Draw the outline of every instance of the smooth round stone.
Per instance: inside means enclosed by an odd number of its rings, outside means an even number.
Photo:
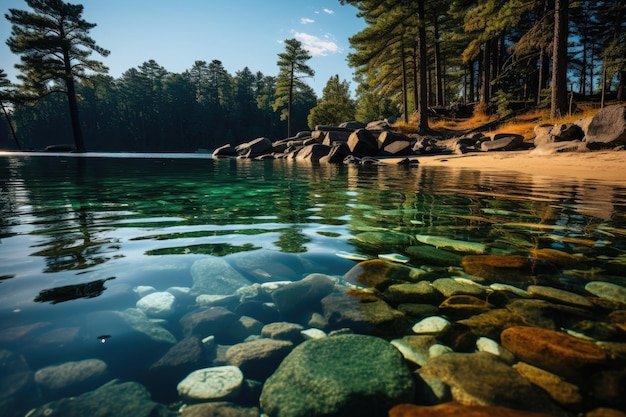
[[[579,307],[590,308],[594,307],[590,300],[583,296],[567,291],[545,286],[531,285],[527,287],[528,294],[532,297],[544,299],[546,300]]]
[[[191,373],[180,382],[177,387],[178,394],[187,401],[209,401],[233,399],[239,395],[242,385],[244,379],[243,374],[239,368],[235,366],[218,366],[220,367],[206,368],[197,370]]]
[[[168,292],[154,292],[140,299],[136,304],[137,308],[145,313],[148,317],[157,318],[164,318],[172,315],[175,311],[175,304],[176,300],[175,296]]]
[[[515,362],[515,358],[513,354],[498,343],[492,339],[485,337],[479,337],[476,342],[476,347],[478,351],[486,352],[494,355],[499,357],[507,363],[511,363]]]
[[[586,284],[585,289],[588,292],[601,298],[603,298],[621,303],[626,304],[626,288],[612,283],[601,281],[593,281]]]
[[[134,290],[140,298],[142,298],[150,294],[157,292],[156,288],[152,286],[137,286]]]
[[[417,323],[412,327],[412,331],[417,334],[429,334],[438,333],[442,331],[446,328],[451,324],[448,320],[442,317],[436,316],[432,316],[434,317],[429,317],[422,320]]]
[[[319,339],[327,337],[327,334],[323,331],[319,329],[313,328],[309,328],[311,329],[306,329],[301,331],[302,337],[306,340],[315,339]]]

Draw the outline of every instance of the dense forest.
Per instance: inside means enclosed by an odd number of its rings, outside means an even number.
[[[60,0],[24,0],[33,12],[13,10],[6,17],[14,26],[7,44],[22,58],[20,84],[11,85],[0,68],[0,93],[5,117],[0,124],[0,148],[11,148],[40,149],[52,143],[77,143],[76,134],[84,136],[87,149],[94,151],[193,151],[199,148],[212,149],[224,143],[237,144],[263,135],[275,140],[320,124],[335,124],[349,120],[370,121],[397,114],[427,129],[429,109],[457,103],[479,103],[486,111],[503,112],[514,103],[549,107],[555,117],[569,110],[570,98],[625,100],[626,64],[626,4],[621,0],[593,1],[553,0],[340,0],[355,7],[368,26],[349,40],[354,51],[348,55],[348,63],[355,71],[356,99],[351,98],[349,81],[330,78],[320,98],[306,83],[306,75],[315,71],[306,64],[309,57],[296,40],[286,40],[286,50],[277,60],[277,75],[267,75],[244,68],[231,75],[217,58],[209,62],[200,60],[183,73],[171,73],[152,59],[126,71],[119,79],[111,78],[102,64],[88,57],[93,52],[107,56],[87,34],[96,25],[81,20],[82,6],[67,4]],[[73,41],[47,38],[45,48],[38,44],[37,15],[54,20],[55,13],[65,16],[58,23],[58,34],[68,35],[60,22],[69,15],[75,19]]]

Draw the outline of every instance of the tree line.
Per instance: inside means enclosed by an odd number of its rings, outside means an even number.
[[[568,94],[575,93],[587,96],[595,93],[612,91],[617,101],[626,99],[624,88],[626,80],[626,5],[623,0],[590,1],[558,0],[340,0],[356,7],[368,26],[349,40],[355,52],[348,55],[349,62],[361,79],[360,93],[391,98],[403,109],[405,118],[412,112],[423,108],[446,105],[452,101],[479,102],[486,106],[516,100],[550,106],[553,118],[568,111]],[[425,125],[424,115],[420,113],[420,123]]]
[[[219,60],[197,61],[184,73],[171,73],[152,59],[126,71],[118,80],[107,75],[107,68],[90,54],[109,55],[88,34],[95,24],[82,20],[83,5],[72,5],[60,0],[25,0],[31,11],[11,9],[5,17],[13,26],[7,43],[13,52],[20,55],[20,84],[13,86],[0,68],[0,99],[4,115],[0,131],[20,147],[39,149],[51,143],[68,142],[73,138],[76,150],[125,151],[191,151],[201,148],[212,149],[225,143],[237,144],[260,136],[280,139],[321,124],[335,124],[351,120],[366,122],[401,113],[408,122],[410,113],[417,112],[419,129],[428,131],[428,109],[458,102],[477,102],[500,111],[514,101],[549,107],[554,118],[567,112],[573,92],[586,96],[602,93],[623,101],[626,76],[626,4],[621,0],[592,1],[548,0],[339,0],[355,7],[368,26],[349,40],[354,51],[348,55],[348,64],[355,69],[356,100],[351,99],[349,82],[331,76],[319,99],[306,81],[315,71],[306,63],[311,57],[296,39],[285,40],[285,51],[277,56],[278,76],[253,73],[248,67],[230,75]]]

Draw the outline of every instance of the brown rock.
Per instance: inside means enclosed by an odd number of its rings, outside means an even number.
[[[455,402],[449,402],[443,404],[432,406],[423,406],[408,404],[403,404],[393,407],[389,412],[389,417],[546,417],[550,415],[548,414],[517,410],[509,408],[496,406],[470,405],[465,405]]]
[[[555,265],[572,268],[580,267],[584,260],[584,258],[577,256],[572,255],[566,252],[555,249],[549,248],[534,248],[530,250],[531,256],[535,259],[540,259],[546,261]]]
[[[458,315],[472,315],[485,312],[493,308],[494,306],[488,302],[471,295],[453,295],[442,302],[439,306],[440,309],[447,314]]]
[[[303,329],[301,325],[293,323],[285,322],[276,322],[265,325],[262,329],[261,334],[264,337],[273,339],[278,340],[284,340],[289,341],[294,343],[298,343],[302,341],[303,337],[301,333]]]
[[[598,346],[592,342],[576,338],[561,332],[546,329],[524,326],[518,326],[505,329],[501,335],[501,344],[522,360],[546,370],[562,376],[576,378],[581,371],[601,364],[607,360],[605,352]]]
[[[560,417],[565,413],[553,402],[545,392],[533,385],[524,377],[511,367],[492,354],[484,352],[476,353],[449,353],[433,358],[424,366],[418,370],[418,375],[429,384],[433,381],[440,381],[449,386],[454,400],[465,405],[480,405],[509,407],[521,410],[546,412]]]
[[[210,402],[199,404],[191,405],[183,408],[180,415],[183,417],[209,417],[207,416],[216,417],[260,417],[260,410],[256,407],[244,407],[228,402]]]
[[[626,417],[626,412],[623,412],[618,410],[602,407],[593,410],[585,414],[585,417]]]
[[[462,265],[468,274],[477,276],[510,284],[531,283],[531,265],[529,259],[523,256],[507,255],[468,255],[463,258]]]
[[[241,343],[232,346],[226,352],[226,359],[230,365],[238,366],[247,378],[263,380],[273,373],[276,368],[293,347],[293,343],[281,340],[265,339],[260,339],[249,342]]]
[[[530,295],[535,298],[541,298],[547,300],[578,307],[589,308],[593,308],[594,306],[592,302],[588,298],[571,292],[558,289],[552,287],[544,286],[532,285],[527,287],[527,290]]]
[[[471,328],[475,335],[487,337],[494,340],[498,340],[502,331],[506,328],[525,324],[521,317],[505,309],[496,309],[465,319],[458,322]]]
[[[360,262],[356,265],[345,274],[344,278],[347,282],[360,285],[371,288],[375,288],[380,291],[384,291],[389,285],[398,284],[404,282],[410,282],[416,280],[412,277],[413,269],[409,267],[395,264],[377,259]]]
[[[568,409],[580,410],[583,403],[583,399],[578,386],[564,381],[556,375],[536,367],[522,362],[520,362],[512,366],[519,372],[533,383],[547,392],[554,401]]]

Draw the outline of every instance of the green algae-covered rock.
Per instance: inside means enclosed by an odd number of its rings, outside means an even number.
[[[265,383],[260,399],[261,407],[264,413],[271,417],[327,416],[365,415],[372,416],[386,416],[389,409],[397,404],[412,401],[414,396],[414,382],[401,354],[391,344],[377,337],[361,335],[343,335],[307,341],[296,348],[288,355],[275,372]]]

